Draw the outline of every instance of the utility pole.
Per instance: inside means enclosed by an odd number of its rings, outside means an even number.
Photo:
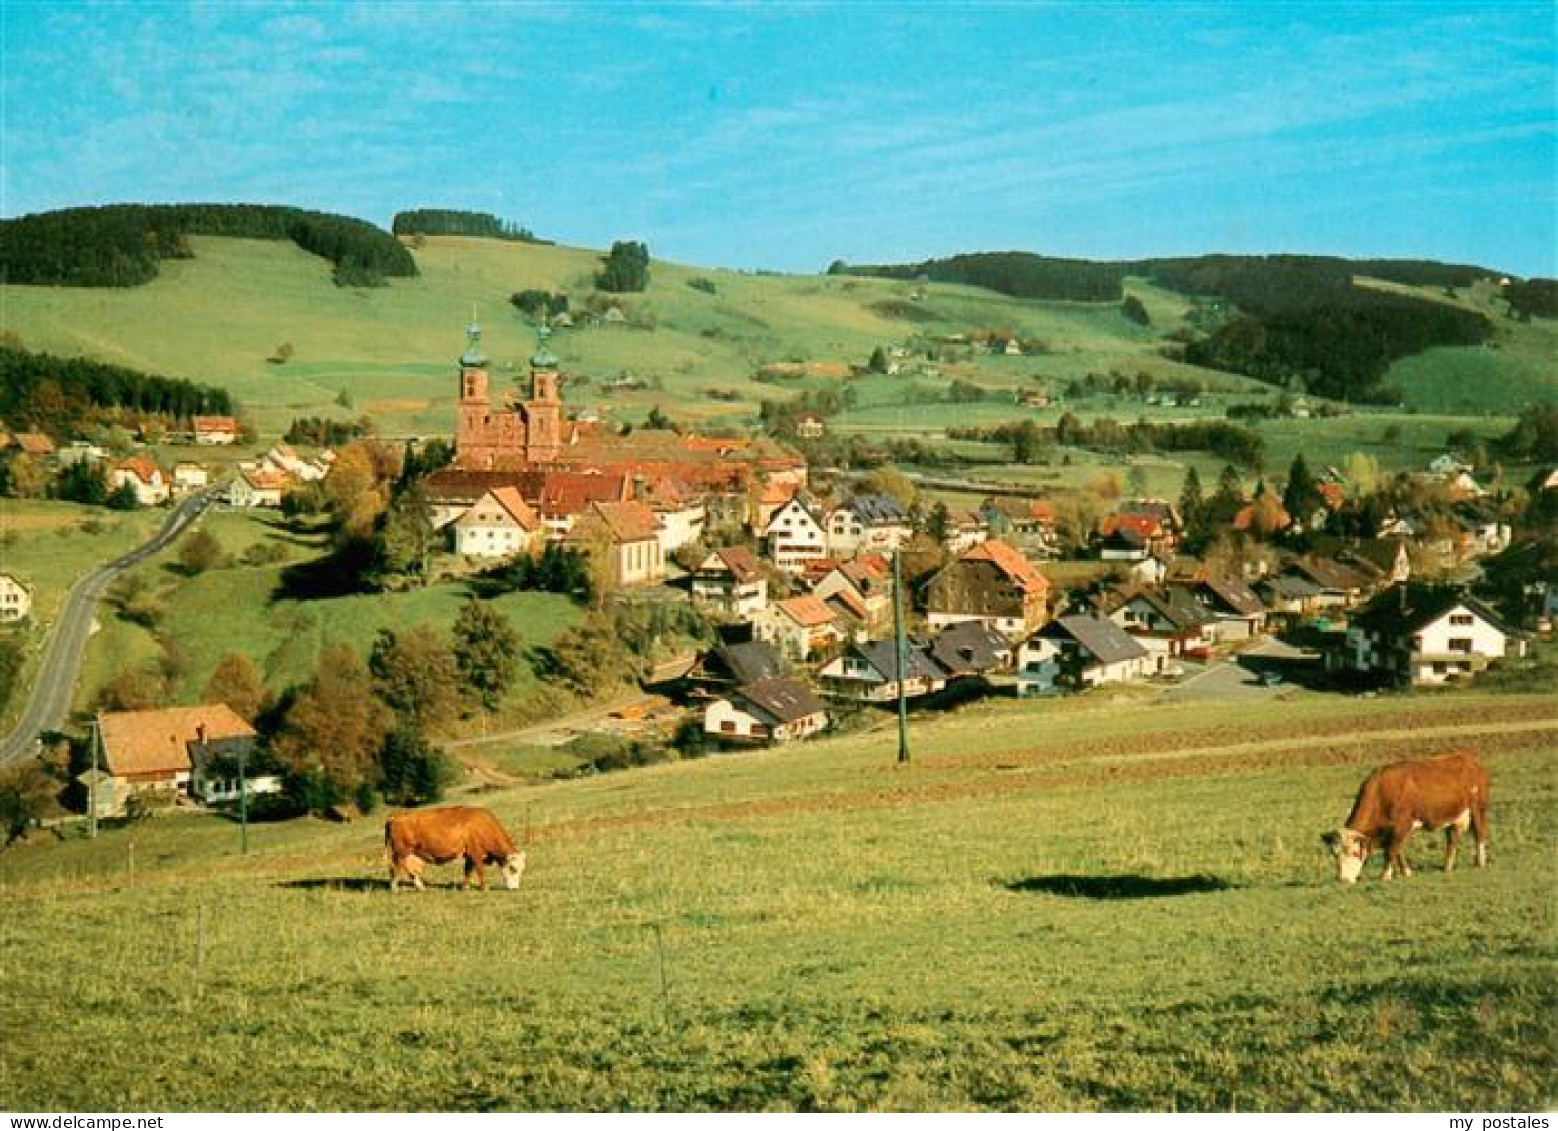
[[[908,653],[903,620],[902,582],[900,561],[901,549],[895,547],[893,556],[894,598],[894,621],[897,667],[898,699],[898,725],[899,743],[897,759],[899,764],[908,764],[910,760],[907,730],[907,704],[906,700],[907,658]]]
[[[89,781],[89,836],[92,840],[97,837],[98,814],[97,795],[97,787],[99,768],[98,748],[100,739],[100,719],[95,717],[91,725],[92,737],[91,745],[92,765]]]
[[[247,820],[247,785],[246,764],[247,742],[240,738],[238,748],[239,788],[239,803],[241,831],[241,855],[247,855],[249,850],[248,825]]]

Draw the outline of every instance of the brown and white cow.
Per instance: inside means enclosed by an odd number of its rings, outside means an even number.
[[[1476,864],[1482,868],[1487,862],[1489,779],[1475,753],[1468,750],[1427,758],[1395,763],[1374,771],[1363,783],[1344,827],[1321,836],[1337,860],[1339,881],[1355,883],[1376,846],[1383,846],[1386,857],[1382,880],[1390,880],[1397,870],[1404,876],[1412,874],[1405,857],[1405,846],[1414,829],[1446,830],[1445,871],[1452,870],[1462,834],[1470,827],[1476,844]]]
[[[423,890],[422,874],[428,862],[442,864],[464,857],[465,871],[462,887],[469,887],[473,872],[481,889],[486,890],[485,864],[499,864],[507,890],[517,890],[527,860],[490,811],[482,808],[453,806],[395,813],[385,823],[385,842],[390,872],[391,891],[397,890],[400,879],[410,879],[418,890]]]

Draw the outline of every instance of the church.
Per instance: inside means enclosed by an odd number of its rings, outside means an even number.
[[[532,398],[496,410],[492,405],[487,360],[480,347],[481,327],[474,320],[466,327],[468,346],[460,358],[460,385],[455,438],[456,466],[471,470],[518,470],[556,463],[562,453],[564,420],[559,388],[558,361],[542,340],[531,360]]]

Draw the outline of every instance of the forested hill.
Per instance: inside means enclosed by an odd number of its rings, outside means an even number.
[[[1126,277],[1143,277],[1191,297],[1222,300],[1236,310],[1210,320],[1206,333],[1185,345],[1185,356],[1190,362],[1351,401],[1394,401],[1399,394],[1381,383],[1392,362],[1436,346],[1470,346],[1488,340],[1494,328],[1485,315],[1458,305],[1357,285],[1355,278],[1368,277],[1402,285],[1440,289],[1464,287],[1499,274],[1479,266],[1408,260],[1363,260],[1297,255],[1251,256],[1212,255],[1200,257],[1103,262],[1049,258],[1019,251],[971,254],[907,265],[854,266],[835,261],[829,273],[929,280],[979,286],[1016,297],[1040,300],[1120,301]]]
[[[0,283],[63,286],[137,286],[157,277],[161,259],[190,257],[188,236],[219,236],[290,241],[334,263],[334,281],[343,286],[380,286],[386,278],[418,274],[413,256],[393,235],[365,221],[345,216],[280,206],[208,204],[160,205],[125,204],[67,209],[0,221]]]
[[[427,236],[450,235],[539,243],[550,242],[538,240],[530,230],[493,214],[462,210],[425,208],[398,212],[392,220],[391,231],[398,236]]]

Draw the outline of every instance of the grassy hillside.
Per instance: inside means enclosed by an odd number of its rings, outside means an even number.
[[[1139,327],[1122,316],[1117,303],[1027,302],[978,288],[869,278],[756,275],[655,262],[648,292],[619,298],[629,324],[559,331],[552,343],[570,377],[584,379],[564,392],[571,405],[636,423],[656,404],[682,422],[751,424],[758,401],[827,386],[821,377],[763,385],[751,379],[759,365],[786,360],[865,362],[875,347],[982,330],[1006,330],[1039,346],[1030,356],[975,355],[938,364],[936,374],[848,381],[859,402],[834,426],[871,435],[939,435],[948,423],[992,422],[1027,415],[1047,424],[1068,408],[1085,417],[1174,419],[1223,412],[1229,402],[1269,399],[1275,391],[1249,379],[1168,360],[1159,351],[1192,309],[1185,296],[1135,278],[1124,284],[1150,314],[1151,326]],[[127,289],[0,287],[4,327],[31,348],[93,357],[229,388],[268,437],[301,415],[371,416],[391,435],[446,435],[452,432],[455,359],[463,347],[463,325],[476,309],[501,393],[524,373],[534,331],[506,299],[523,288],[567,292],[578,307],[589,293],[600,256],[583,249],[455,237],[432,237],[415,253],[420,275],[369,290],[336,287],[327,262],[284,242],[196,237],[194,259],[167,261],[151,284]],[[1492,436],[1522,404],[1558,395],[1552,364],[1558,338],[1552,322],[1515,323],[1487,285],[1447,291],[1369,280],[1367,285],[1489,314],[1498,330],[1487,346],[1436,350],[1397,363],[1387,381],[1404,391],[1405,412],[1262,425],[1274,454],[1267,466],[1284,468],[1293,451],[1313,446],[1335,462],[1393,422],[1435,448],[1447,433],[1468,423]],[[1087,374],[1134,377],[1144,371],[1160,382],[1190,378],[1211,391],[1199,409],[1167,409],[1107,395],[1046,410],[1021,409],[1003,399],[1007,392],[1044,389],[1057,394]],[[954,379],[975,383],[1001,398],[975,406],[945,402]],[[1419,463],[1422,452],[1391,446],[1377,453],[1387,467]],[[601,383],[624,373],[645,381],[643,390],[607,391]],[[284,341],[295,351],[284,366],[266,361]]]
[[[285,243],[196,237],[194,259],[166,262],[159,277],[141,288],[117,289],[3,287],[5,326],[31,348],[85,355],[226,386],[253,412],[263,431],[278,432],[295,415],[371,413],[393,432],[448,431],[452,417],[454,360],[463,347],[462,327],[476,308],[498,373],[518,371],[533,348],[533,332],[506,298],[526,288],[568,292],[577,301],[589,292],[600,257],[586,250],[439,236],[415,252],[420,275],[366,291],[333,286],[328,263]],[[998,327],[1047,342],[1049,353],[1033,359],[980,358],[967,368],[968,375],[996,386],[1014,386],[1024,374],[1074,375],[1128,363],[1166,372],[1174,367],[1157,356],[1158,335],[1127,322],[1114,304],[1034,304],[973,288],[932,285],[914,302],[915,285],[884,280],[754,275],[683,267],[656,260],[648,292],[620,297],[632,325],[560,332],[552,343],[568,372],[598,378],[629,372],[663,387],[607,399],[594,387],[576,400],[637,420],[654,403],[672,404],[684,419],[747,412],[759,397],[780,394],[748,379],[760,364],[791,359],[865,362],[875,347],[900,342],[914,332],[951,333]],[[1143,298],[1154,317],[1170,317],[1183,306],[1175,297],[1143,286]],[[705,396],[708,389],[733,390],[748,403],[738,410]],[[294,359],[283,366],[266,362],[283,341],[294,345]],[[713,295],[686,285],[698,277],[714,283]],[[1208,378],[1240,388],[1243,378]],[[344,389],[353,407],[334,404]]]
[[[1537,698],[1453,695],[1370,701],[1303,698],[1257,707],[1173,706],[1109,697],[985,707],[916,727],[914,763],[895,769],[892,731],[481,796],[530,847],[521,892],[458,893],[453,869],[438,870],[430,892],[388,895],[378,823],[295,822],[252,829],[253,853],[239,856],[237,828],[215,817],[177,814],[85,839],[18,846],[0,858],[0,999],[25,1010],[0,1052],[0,1090],[17,1109],[776,1109],[1529,1110],[1553,1103],[1555,1032],[1552,811],[1558,711]],[[1331,880],[1316,835],[1340,822],[1367,766],[1474,740],[1494,779],[1492,867],[1441,875],[1428,837],[1415,843],[1416,878],[1344,890]]]
[[[324,536],[299,533],[273,515],[218,510],[203,517],[198,526],[216,536],[230,564],[190,578],[178,568],[176,546],[135,570],[149,581],[163,609],[157,634],[171,642],[178,659],[174,695],[178,702],[196,702],[217,664],[233,651],[248,656],[274,693],[311,677],[327,644],[344,640],[366,658],[380,628],[401,631],[428,623],[447,633],[468,593],[462,584],[445,584],[408,592],[366,593],[320,598],[290,592],[286,580],[288,569],[316,560],[327,550]],[[104,630],[90,642],[74,700],[77,710],[90,709],[100,688],[115,675],[161,654],[158,639],[146,628],[120,620],[104,610]],[[553,594],[519,592],[502,595],[491,603],[508,618],[525,650],[548,644],[581,616],[580,609],[565,597]],[[288,559],[275,564],[245,565],[241,555],[255,547],[284,546]],[[517,703],[538,689],[529,665],[521,662],[510,698]]]

